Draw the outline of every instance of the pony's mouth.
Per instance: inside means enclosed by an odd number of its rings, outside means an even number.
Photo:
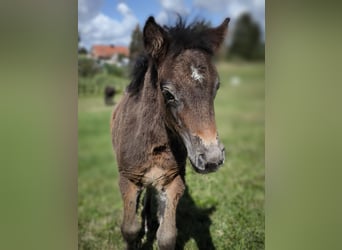
[[[196,172],[201,174],[205,174],[217,171],[224,162],[225,160],[225,149],[222,143],[220,143],[217,139],[217,143],[213,143],[208,145],[203,144],[202,140],[196,136],[192,136],[187,133],[182,133],[181,137],[188,154],[188,157],[193,168]]]
[[[190,162],[193,168],[197,173],[204,174],[215,172],[221,167],[223,162],[219,164],[208,163],[204,165],[200,166],[196,165],[191,159],[189,156],[189,158]]]

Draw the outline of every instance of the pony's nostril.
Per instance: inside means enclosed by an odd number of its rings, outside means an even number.
[[[204,154],[200,154],[197,156],[196,165],[197,167],[201,169],[203,169],[205,165],[205,156]]]
[[[205,159],[204,154],[199,154],[198,159],[202,161],[204,161],[204,157]]]

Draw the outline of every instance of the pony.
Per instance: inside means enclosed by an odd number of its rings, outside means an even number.
[[[114,104],[114,100],[113,102],[114,97],[117,92],[115,88],[111,86],[105,86],[104,91],[104,101],[105,105],[110,105]]]
[[[187,25],[180,17],[175,26],[160,26],[151,15],[147,20],[143,29],[143,40],[145,52],[137,59],[133,72],[133,77],[122,98],[114,110],[111,121],[112,142],[115,153],[119,171],[119,185],[124,207],[123,212],[123,221],[121,225],[121,233],[127,245],[127,249],[137,249],[143,229],[143,224],[148,222],[150,213],[146,207],[144,211],[145,217],[140,222],[138,211],[140,194],[145,188],[152,187],[157,191],[159,224],[156,236],[159,249],[175,249],[177,232],[176,225],[176,208],[185,188],[185,173],[186,159],[188,158],[195,171],[202,174],[214,172],[224,163],[225,157],[224,145],[220,142],[216,127],[214,111],[214,99],[220,84],[219,77],[212,60],[226,36],[230,19],[226,18],[219,26],[212,28],[203,21],[197,21]]]

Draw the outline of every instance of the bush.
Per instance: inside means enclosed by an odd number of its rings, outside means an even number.
[[[79,57],[78,60],[78,75],[82,77],[92,77],[96,74],[100,72],[101,70],[100,66],[98,65],[96,61],[90,58],[84,57]]]
[[[123,77],[119,77],[111,75],[109,75],[105,72],[104,72],[97,74],[92,78],[88,77],[79,77],[78,80],[78,94],[81,95],[102,95],[104,90],[105,86],[114,86],[118,93],[123,92],[126,87],[129,81],[129,79]]]
[[[109,75],[113,75],[116,76],[121,77],[125,74],[124,73],[123,69],[115,65],[111,64],[105,64],[104,66],[106,70]]]

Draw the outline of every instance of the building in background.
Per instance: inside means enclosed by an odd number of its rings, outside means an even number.
[[[129,62],[129,48],[127,47],[122,46],[106,45],[92,45],[90,54],[92,58],[96,60],[101,64],[114,64],[118,66],[123,66],[128,64]]]

